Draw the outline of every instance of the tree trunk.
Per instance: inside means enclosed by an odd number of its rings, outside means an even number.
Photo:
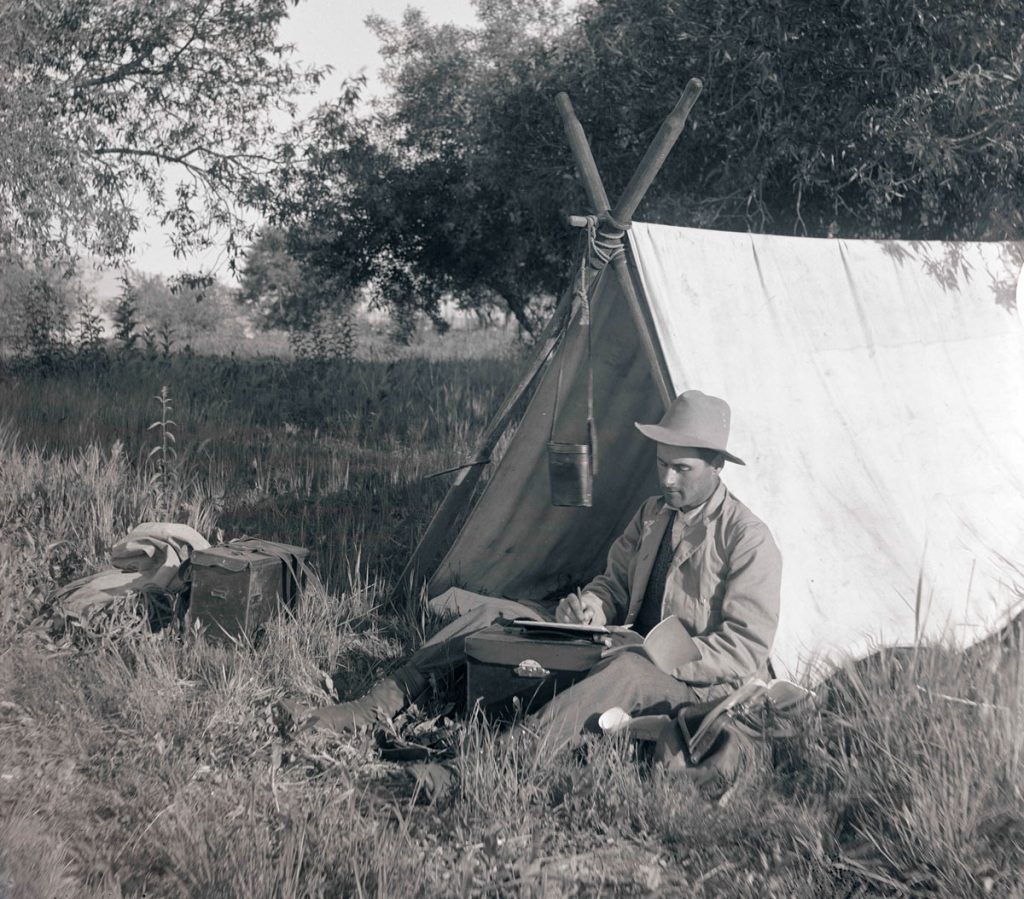
[[[496,294],[505,304],[515,317],[519,326],[533,339],[536,335],[535,325],[530,320],[526,311],[527,299],[517,291],[512,290],[501,284],[490,283],[485,286]]]

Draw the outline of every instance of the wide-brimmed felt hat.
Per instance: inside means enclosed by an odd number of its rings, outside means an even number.
[[[662,418],[657,424],[634,423],[638,430],[645,436],[660,443],[681,447],[690,447],[720,452],[725,459],[739,465],[746,465],[741,459],[726,450],[729,435],[731,414],[729,404],[720,398],[708,395],[698,390],[689,390],[684,392],[672,402]]]

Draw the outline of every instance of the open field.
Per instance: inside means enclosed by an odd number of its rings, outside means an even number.
[[[246,355],[130,359],[62,373],[0,375],[0,896],[697,896],[1024,895],[1024,689],[1019,640],[1010,632],[966,654],[932,646],[891,654],[833,677],[802,732],[716,803],[689,785],[652,772],[619,741],[593,742],[585,759],[547,754],[542,741],[507,746],[479,721],[451,728],[459,785],[432,806],[422,805],[401,764],[382,762],[371,739],[292,742],[274,723],[270,709],[283,696],[317,703],[358,693],[436,625],[415,609],[398,613],[380,606],[447,483],[423,477],[460,461],[516,376],[519,356],[509,334],[463,332],[402,352],[328,365]],[[102,566],[107,548],[137,522],[169,518],[230,537],[245,533],[308,546],[327,586],[290,620],[273,624],[261,645],[236,651],[146,632],[126,613],[100,630],[65,636],[46,628],[46,595],[57,585]],[[160,409],[153,398],[165,384],[172,399],[178,457],[162,485],[146,461]]]

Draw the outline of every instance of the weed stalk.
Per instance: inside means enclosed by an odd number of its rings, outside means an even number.
[[[154,492],[157,500],[156,507],[164,517],[170,517],[173,511],[170,507],[170,499],[172,492],[171,478],[177,457],[175,429],[177,423],[170,417],[173,407],[173,402],[167,385],[162,385],[159,392],[154,398],[160,404],[160,417],[149,425],[147,430],[151,431],[156,430],[158,443],[148,452],[147,461],[154,461],[155,470],[148,483]]]

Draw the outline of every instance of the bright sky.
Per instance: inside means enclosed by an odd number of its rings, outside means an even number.
[[[376,13],[390,20],[398,20],[409,5],[423,9],[431,22],[451,22],[466,26],[476,21],[472,0],[337,0],[303,0],[293,9],[282,33],[283,39],[295,45],[297,59],[310,63],[331,65],[334,71],[321,86],[318,98],[325,99],[335,95],[343,79],[365,71],[370,92],[380,91],[380,83],[377,74],[380,63],[378,42],[363,22],[369,14]],[[171,274],[184,270],[213,268],[225,279],[229,277],[224,256],[215,250],[198,257],[175,259],[164,236],[155,224],[138,235],[136,241],[137,251],[133,266],[145,272]],[[316,97],[309,100],[309,108],[316,102]]]

